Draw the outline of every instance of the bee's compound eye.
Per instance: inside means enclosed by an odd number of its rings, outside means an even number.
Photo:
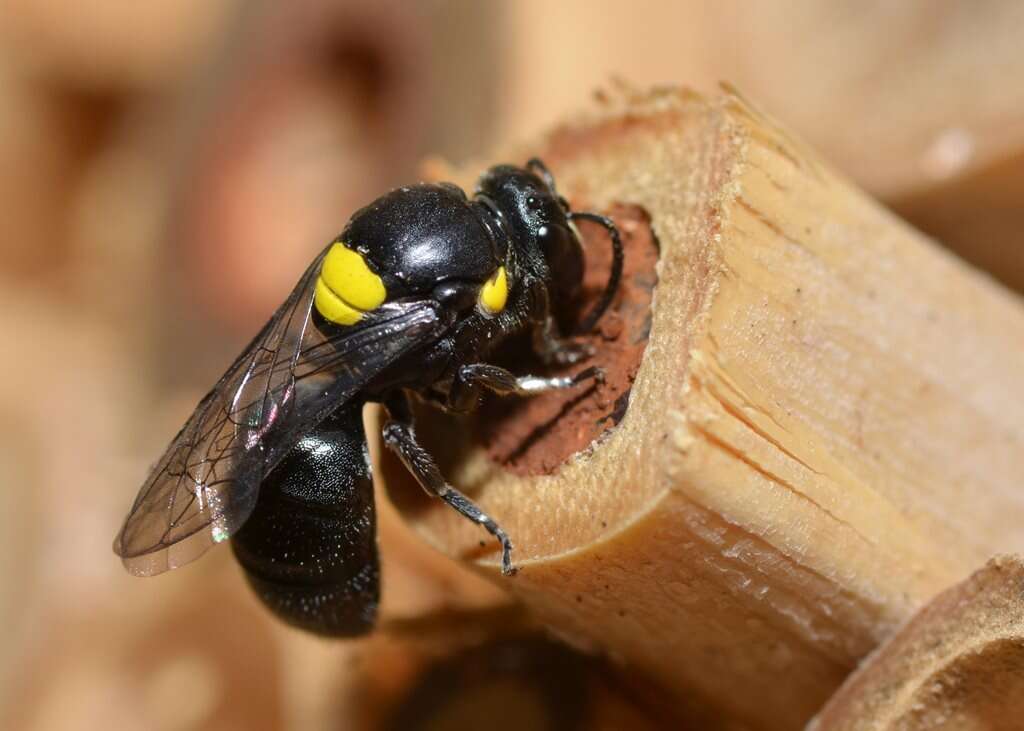
[[[480,291],[479,302],[481,308],[486,314],[495,315],[504,310],[507,301],[508,291],[507,274],[504,266],[500,266],[495,273],[483,286]]]
[[[317,309],[324,318],[337,324],[352,325],[359,321],[365,312],[373,310],[385,301],[386,290],[380,277],[371,270],[361,255],[340,242],[335,242],[324,258],[316,285],[314,302]]]

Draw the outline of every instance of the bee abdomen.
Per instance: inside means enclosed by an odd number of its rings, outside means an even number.
[[[372,481],[361,418],[361,403],[346,405],[301,441],[264,480],[254,512],[232,541],[235,554],[257,596],[273,613],[290,624],[324,635],[351,636],[367,632],[374,624],[379,597],[379,567],[376,540]]]

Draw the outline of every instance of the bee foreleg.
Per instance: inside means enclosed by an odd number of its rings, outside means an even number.
[[[466,410],[474,407],[482,389],[486,389],[499,395],[511,395],[530,396],[556,390],[573,388],[589,381],[600,383],[604,381],[604,371],[598,367],[590,367],[570,376],[545,377],[532,375],[516,376],[508,370],[490,364],[478,363],[460,367],[454,380],[450,391],[448,408],[455,411]]]
[[[408,400],[404,393],[398,392],[387,399],[385,405],[390,417],[383,426],[382,433],[384,442],[398,457],[427,493],[439,498],[466,518],[482,526],[498,540],[502,548],[502,574],[513,575],[515,570],[511,562],[512,544],[504,530],[465,495],[446,482],[433,458],[416,440],[413,416]]]

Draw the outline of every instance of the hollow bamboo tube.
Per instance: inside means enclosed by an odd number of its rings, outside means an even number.
[[[453,556],[471,557],[563,637],[609,654],[635,675],[666,692],[683,717],[714,718],[758,729],[796,729],[813,715],[861,659],[927,600],[997,552],[1024,548],[1024,304],[895,217],[826,167],[814,154],[728,89],[715,99],[677,91],[603,96],[595,110],[558,130],[538,146],[501,156],[514,162],[539,152],[554,170],[561,190],[599,211],[619,202],[640,205],[649,213],[661,250],[650,337],[624,419],[610,435],[548,476],[520,477],[493,463],[471,442],[472,428],[440,416],[419,427],[429,447],[447,456],[446,475],[499,521],[516,543],[517,577],[498,578],[493,552],[480,560],[480,531],[439,504],[409,503],[414,488],[400,468],[385,459],[381,475],[406,518],[432,543]],[[457,180],[470,185],[479,164]]]

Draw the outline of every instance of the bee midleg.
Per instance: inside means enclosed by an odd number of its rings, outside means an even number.
[[[395,453],[424,489],[431,495],[439,498],[466,518],[482,526],[498,540],[502,548],[502,573],[509,576],[515,573],[511,560],[512,544],[504,530],[466,496],[446,482],[433,458],[416,440],[413,413],[407,396],[402,391],[392,392],[385,402],[389,417],[382,429],[384,443]]]
[[[372,478],[362,417],[362,399],[345,404],[300,441],[263,480],[254,512],[232,539],[235,554],[261,601],[285,622],[323,635],[352,636],[367,632],[374,625],[379,599],[379,573]]]
[[[594,354],[594,348],[588,344],[561,337],[558,333],[558,328],[553,317],[547,316],[543,321],[533,328],[532,341],[534,352],[541,358],[544,363],[554,365],[567,365],[576,363]]]
[[[509,395],[531,396],[551,391],[573,388],[589,381],[604,382],[604,371],[597,367],[589,367],[572,376],[547,377],[528,375],[518,377],[506,369],[490,364],[479,363],[460,366],[449,390],[448,408],[454,411],[462,411],[474,408],[483,388],[502,396]]]

